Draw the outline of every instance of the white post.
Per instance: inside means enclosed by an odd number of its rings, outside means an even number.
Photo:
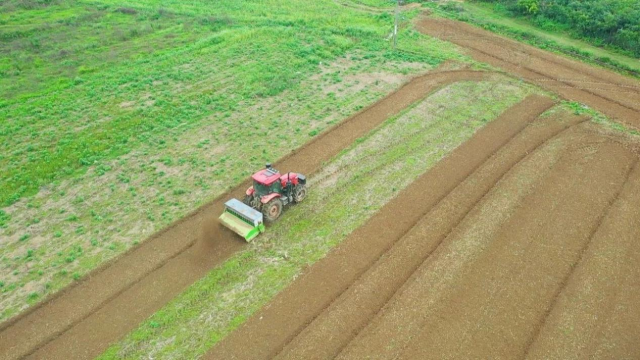
[[[397,44],[398,20],[399,22],[399,6],[400,0],[396,0],[395,19],[394,29],[393,36],[393,49],[396,50]]]

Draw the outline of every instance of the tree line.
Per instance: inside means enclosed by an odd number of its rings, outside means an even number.
[[[588,40],[598,46],[612,46],[623,50],[633,56],[640,57],[640,0],[475,0],[481,2],[494,3],[513,15],[524,16],[528,18],[538,26],[548,30],[567,30],[579,37]]]

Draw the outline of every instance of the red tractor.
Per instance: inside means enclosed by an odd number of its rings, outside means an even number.
[[[263,218],[268,222],[274,222],[281,214],[284,206],[294,203],[298,203],[304,200],[307,193],[305,176],[301,174],[292,172],[282,175],[268,163],[266,168],[252,175],[253,185],[247,189],[243,203],[233,198],[225,203],[225,210],[219,219],[223,225],[250,241],[265,230]]]
[[[306,186],[306,178],[304,175],[290,172],[284,175],[282,175],[268,163],[264,169],[252,175],[253,185],[247,189],[243,202],[253,208],[262,212],[267,222],[274,222],[281,214],[284,206],[293,203],[298,203],[304,200],[307,191]]]

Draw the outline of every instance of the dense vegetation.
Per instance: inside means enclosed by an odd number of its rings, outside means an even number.
[[[636,0],[475,0],[482,2],[495,3],[497,9],[505,11],[515,15],[527,17],[538,26],[547,30],[556,30],[567,31],[580,38],[588,40],[596,45],[614,47],[636,57],[640,57],[640,2]]]

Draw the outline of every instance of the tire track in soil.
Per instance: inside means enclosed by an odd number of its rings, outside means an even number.
[[[312,266],[274,299],[242,325],[209,351],[205,357],[209,359],[266,359],[276,355],[319,314],[326,308],[358,278],[368,269],[423,217],[434,206],[444,199],[448,194],[537,117],[554,104],[551,99],[533,95],[509,109],[497,119],[487,125],[401,192],[363,225],[352,233],[327,256]]]
[[[640,83],[613,72],[596,68],[554,55],[521,43],[503,38],[489,32],[461,22],[441,19],[424,18],[417,22],[417,29],[423,33],[449,41],[468,49],[476,59],[500,67],[513,74],[517,74],[538,85],[551,90],[570,100],[582,102],[636,129],[640,129]],[[582,86],[582,84],[599,84],[600,88]],[[607,84],[611,88],[602,88],[602,83]]]
[[[19,316],[4,323],[0,328],[0,359],[13,359],[25,357],[56,359],[90,358],[99,355],[111,343],[130,331],[143,320],[155,312],[184,289],[234,253],[244,248],[245,242],[214,221],[223,208],[223,204],[228,198],[241,196],[248,185],[246,181],[190,214],[113,261],[94,271],[79,282],[56,294]],[[277,162],[278,167],[311,175],[341,150],[386,120],[441,86],[458,81],[479,81],[489,79],[493,73],[477,71],[460,70],[429,73],[414,79],[386,97],[337,125]]]
[[[583,261],[577,266],[566,287],[559,295],[557,305],[553,307],[540,332],[529,347],[526,359],[592,359],[597,358],[620,359],[629,359],[640,358],[640,327],[637,320],[640,316],[637,309],[640,302],[640,269],[639,265],[640,261],[640,217],[637,207],[640,202],[640,167],[637,163],[618,199],[594,236],[591,246],[587,249]]]
[[[619,286],[623,289],[619,294],[610,316],[602,326],[601,336],[590,350],[594,353],[589,358],[612,359],[640,359],[640,306],[640,268],[637,266],[640,261],[640,252],[636,246],[631,256],[635,264],[628,268],[624,278],[619,282]]]
[[[601,226],[610,213],[615,203],[618,202],[620,195],[626,186],[634,169],[637,168],[638,163],[638,159],[635,159],[633,165],[624,177],[624,182],[610,202],[600,218],[599,218],[586,243],[581,249],[575,262],[571,264],[570,270],[566,273],[551,300],[543,316],[535,327],[534,334],[526,344],[523,358],[527,357],[531,349],[533,344],[540,334],[553,309],[556,305],[559,299],[560,295],[566,288],[577,266],[581,264],[584,257]]]
[[[401,239],[362,276],[358,279],[278,354],[277,358],[298,359],[321,358],[333,358],[359,333],[426,259],[470,212],[513,167],[549,140],[572,126],[587,119],[563,114],[537,121],[536,126],[529,126],[502,148],[490,159],[458,186]]]
[[[521,356],[540,319],[544,318],[557,290],[563,286],[563,279],[571,271],[611,203],[619,193],[636,158],[634,154],[614,143],[603,141],[601,136],[583,135],[573,138],[580,144],[596,143],[597,152],[588,156],[574,149],[564,151],[558,162],[527,197],[487,243],[474,244],[478,255],[463,261],[464,271],[447,279],[444,290],[434,290],[433,284],[438,273],[436,269],[460,255],[457,250],[466,239],[460,235],[447,240],[450,248],[443,248],[418,270],[409,284],[385,308],[383,312],[348,346],[343,358],[361,358],[374,355],[378,358],[516,358]],[[470,223],[485,223],[479,218]]]
[[[599,337],[594,342],[590,343],[586,353],[582,358],[619,359],[640,359],[640,353],[640,307],[640,266],[640,250],[637,241],[633,249],[630,249],[628,256],[628,265],[626,271],[616,284],[620,287],[607,318],[602,319],[602,323],[598,330]],[[640,223],[635,223],[636,228]]]

